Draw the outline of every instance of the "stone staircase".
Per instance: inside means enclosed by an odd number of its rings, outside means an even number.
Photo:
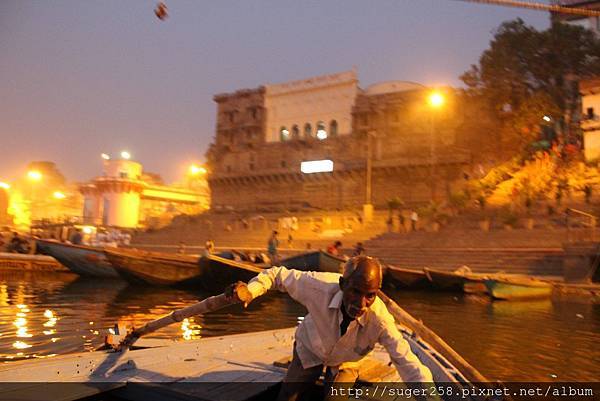
[[[249,217],[243,221],[237,215],[212,213],[196,216],[187,216],[159,230],[139,233],[132,238],[131,247],[169,251],[175,251],[182,241],[191,252],[202,249],[207,240],[213,240],[217,248],[265,249],[272,230],[279,230],[280,249],[294,250],[298,252],[307,248],[309,243],[311,249],[323,249],[336,240],[342,241],[344,248],[351,248],[357,242],[363,242],[386,231],[384,212],[378,213],[373,221],[368,224],[361,223],[350,213],[333,212],[328,214],[316,213],[298,215],[298,229],[293,231],[280,227],[279,214],[262,214],[260,219]],[[288,244],[288,234],[292,234],[292,243]]]
[[[528,230],[524,229],[502,230],[486,232],[470,229],[446,229],[439,232],[386,233],[366,242],[368,254],[379,258],[385,263],[402,267],[419,269],[428,267],[452,271],[466,264],[475,272],[494,272],[503,271],[507,273],[547,276],[562,276],[565,252],[562,246],[566,238],[566,229],[551,230],[545,229]]]

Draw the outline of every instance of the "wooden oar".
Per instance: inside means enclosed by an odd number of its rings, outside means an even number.
[[[229,297],[224,294],[209,297],[200,302],[182,309],[176,310],[165,316],[152,321],[139,328],[132,331],[123,336],[120,332],[107,336],[106,343],[121,353],[114,363],[113,367],[106,371],[105,376],[109,375],[119,366],[119,362],[123,359],[133,344],[141,337],[162,328],[174,323],[180,322],[189,317],[217,310],[236,303],[243,302],[245,306],[252,300],[252,296],[245,285],[237,288],[233,297]]]
[[[422,339],[431,345],[451,363],[459,369],[470,382],[479,382],[483,383],[488,381],[483,375],[463,358],[441,338],[421,322],[417,320],[381,291],[379,291],[378,295],[386,305],[388,310],[397,322],[406,326]]]

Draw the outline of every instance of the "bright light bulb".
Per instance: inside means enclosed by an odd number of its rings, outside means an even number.
[[[121,158],[127,160],[129,160],[131,158],[131,154],[127,151],[122,151],[121,154]]]
[[[60,191],[56,191],[53,193],[53,197],[56,199],[62,199],[66,198],[66,195]]]
[[[316,135],[319,140],[323,140],[327,138],[327,132],[325,130],[321,129],[319,129]]]
[[[6,189],[6,190],[10,189],[10,185],[9,184],[4,182],[0,182],[0,188]]]
[[[102,159],[106,160],[110,160],[110,156],[108,154],[104,153],[102,153],[101,156]]]
[[[439,107],[443,105],[445,100],[443,95],[441,93],[437,92],[432,92],[430,95],[428,100],[430,105],[433,107]]]

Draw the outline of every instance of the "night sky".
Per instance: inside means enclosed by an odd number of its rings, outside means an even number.
[[[444,0],[238,0],[203,1],[165,0],[171,17],[161,22],[154,14],[155,0],[61,1],[0,0],[0,181],[10,181],[24,174],[28,162],[36,160],[54,161],[69,181],[85,181],[101,173],[101,152],[113,155],[126,148],[149,171],[159,173],[169,182],[179,178],[192,161],[201,161],[214,133],[216,106],[212,99],[214,94],[348,70],[356,65],[361,87],[387,80],[408,80],[430,85],[443,84],[460,85],[459,76],[477,61],[501,22],[519,17],[541,30],[549,25],[548,13]]]

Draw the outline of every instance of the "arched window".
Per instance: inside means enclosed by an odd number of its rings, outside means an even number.
[[[328,135],[326,129],[325,123],[321,121],[319,121],[316,126],[316,135],[319,140],[323,140],[326,139]]]
[[[308,138],[312,136],[312,127],[310,123],[306,123],[304,126],[304,135],[307,139]]]
[[[282,142],[290,139],[290,134],[286,127],[284,126],[283,125],[280,129],[280,139]]]
[[[338,132],[338,124],[336,120],[331,120],[330,125],[329,133],[331,137],[337,136]]]
[[[300,133],[298,125],[293,125],[292,130],[292,138],[295,139],[299,139]]]

